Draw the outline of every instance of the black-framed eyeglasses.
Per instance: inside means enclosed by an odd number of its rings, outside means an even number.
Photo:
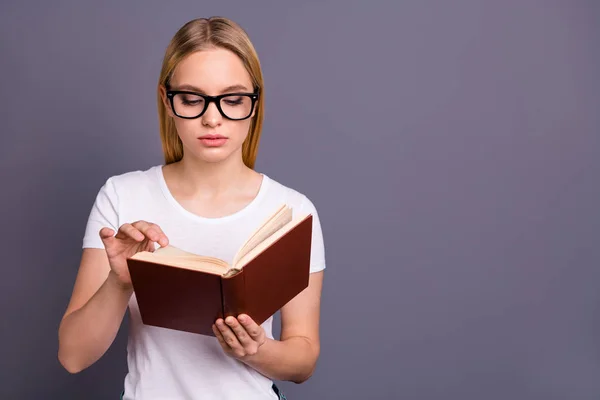
[[[245,120],[251,116],[259,96],[257,92],[253,93],[229,93],[216,96],[210,96],[190,91],[167,90],[166,93],[172,108],[174,114],[180,118],[189,119],[196,119],[203,115],[207,110],[210,103],[214,102],[218,110],[223,117],[232,120]]]

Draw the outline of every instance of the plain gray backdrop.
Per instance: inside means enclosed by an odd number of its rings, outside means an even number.
[[[273,1],[3,2],[0,8],[0,71],[2,260],[1,297],[2,310],[0,392],[1,399],[117,399],[126,373],[126,321],[113,346],[101,360],[80,374],[70,376],[57,361],[57,327],[68,301],[77,270],[86,220],[98,189],[109,176],[162,163],[156,111],[155,89],[164,50],[176,29],[192,18],[223,14],[246,28],[258,51],[266,80],[266,116],[257,169],[311,197],[322,218],[328,264],[322,303],[322,352],[316,374],[305,384],[280,383],[290,399],[420,399],[424,400],[597,399],[600,395],[600,49],[600,7],[598,1],[363,1],[277,2]]]

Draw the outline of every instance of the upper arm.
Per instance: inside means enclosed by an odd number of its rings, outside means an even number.
[[[82,254],[80,264],[75,281],[69,303],[62,319],[72,312],[77,310],[87,303],[105,281],[110,269],[107,256],[104,249],[94,248],[84,248]]]
[[[281,309],[281,339],[284,340],[289,337],[294,336],[298,336],[305,337],[314,345],[317,352],[319,351],[319,329],[321,294],[322,290],[325,265],[325,254],[323,234],[321,226],[321,220],[314,204],[304,195],[298,209],[302,213],[310,213],[313,217],[310,264],[309,286],[289,302]]]
[[[320,271],[310,274],[308,287],[301,292],[281,309],[281,340],[295,336],[299,336],[308,339],[318,353],[320,344],[319,333],[320,307],[324,272]]]
[[[104,227],[110,228],[117,232],[119,224],[119,197],[113,179],[109,178],[98,192],[90,212],[85,229],[83,241],[83,249],[77,274],[73,288],[70,301],[63,317],[80,308],[94,295],[106,279],[110,270],[108,259],[104,246],[99,234],[100,230]]]

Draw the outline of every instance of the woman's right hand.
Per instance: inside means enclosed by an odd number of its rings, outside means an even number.
[[[138,221],[131,224],[127,223],[122,225],[115,236],[114,230],[105,227],[100,230],[100,236],[103,242],[111,269],[110,273],[114,275],[120,285],[125,289],[130,289],[132,285],[127,263],[127,258],[133,256],[135,253],[143,251],[155,251],[154,242],[163,247],[168,245],[168,239],[162,230],[158,225],[144,221]]]

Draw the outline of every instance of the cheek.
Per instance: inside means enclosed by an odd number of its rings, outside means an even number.
[[[175,125],[177,132],[179,136],[183,142],[190,139],[195,139],[198,135],[198,131],[200,124],[199,120],[186,120],[177,118],[175,121]]]
[[[230,132],[231,132],[231,136],[233,136],[241,141],[245,140],[245,139],[249,133],[249,129],[251,124],[249,119],[248,121],[238,122],[232,126]]]

